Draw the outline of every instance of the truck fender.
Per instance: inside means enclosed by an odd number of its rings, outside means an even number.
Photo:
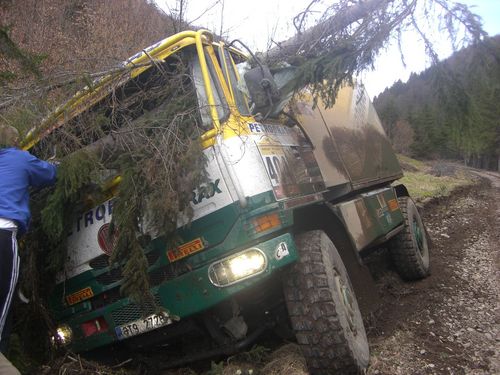
[[[410,195],[405,185],[401,184],[399,184],[394,186],[393,187],[393,188],[398,198],[404,196],[409,197]]]

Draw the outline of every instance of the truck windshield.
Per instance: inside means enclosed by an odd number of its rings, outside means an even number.
[[[230,82],[228,82],[231,87],[231,91],[236,105],[239,112],[243,115],[249,115],[251,114],[241,85],[240,78],[238,71],[236,71],[234,61],[232,57],[227,48],[219,48],[219,54],[223,51],[224,55],[224,59],[219,55],[219,59],[225,62],[224,71],[225,69],[226,79]]]
[[[211,117],[209,103],[202,75],[200,63],[198,58],[192,58],[192,69],[193,79],[196,90],[202,123],[205,129],[209,129],[213,127],[213,122]],[[229,114],[229,110],[226,102],[221,99],[223,96],[221,87],[219,81],[213,77],[215,77],[215,69],[211,60],[205,52],[205,57],[207,62],[209,73],[210,82],[218,116],[220,121],[225,120]]]

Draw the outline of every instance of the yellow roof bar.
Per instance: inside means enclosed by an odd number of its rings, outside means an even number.
[[[155,64],[151,59],[163,60],[175,52],[189,45],[195,44],[199,58],[208,101],[216,130],[221,128],[216,109],[205,58],[203,51],[203,44],[213,44],[213,36],[208,30],[199,30],[197,31],[184,31],[164,39],[143,50],[125,61],[122,68],[95,81],[93,85],[85,87],[65,103],[57,108],[37,126],[31,129],[21,143],[21,147],[26,150],[31,148],[44,137],[67,122],[83,112],[108,95],[113,87],[117,84],[123,83],[137,76]],[[122,74],[125,70],[129,74]]]

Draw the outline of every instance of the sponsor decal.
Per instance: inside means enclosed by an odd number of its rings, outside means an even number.
[[[387,224],[392,224],[392,218],[390,213],[388,211],[385,216],[386,220],[389,223]]]
[[[374,226],[374,221],[371,214],[369,212],[364,200],[360,199],[355,201],[355,205],[357,213],[361,222],[361,227],[364,228],[368,229]]]
[[[183,244],[179,246],[174,249],[167,250],[167,257],[171,263],[173,262],[186,257],[190,255],[200,251],[204,249],[204,245],[201,238],[197,238],[189,242]]]
[[[382,218],[385,214],[387,211],[387,207],[383,207],[376,209],[377,216],[378,218]]]
[[[80,232],[84,228],[103,222],[105,223],[110,221],[112,213],[113,207],[113,199],[96,207],[77,217],[74,228],[75,232]],[[72,232],[67,235],[71,235],[74,233]]]
[[[219,187],[220,179],[216,179],[216,180],[201,186],[197,189],[192,192],[192,198],[191,200],[194,205],[201,203],[204,199],[208,199],[212,198],[215,194],[219,194],[223,192]]]
[[[286,242],[280,242],[275,251],[275,258],[278,260],[280,260],[289,255],[289,251]]]
[[[292,130],[289,128],[285,126],[281,125],[269,125],[263,124],[256,122],[250,122],[252,123],[248,123],[248,128],[251,133],[262,134],[266,134],[285,135],[294,134]]]
[[[74,293],[70,295],[66,296],[66,301],[70,306],[80,302],[88,299],[94,296],[94,294],[91,288],[87,287]]]
[[[362,85],[358,85],[354,88],[353,97],[353,101],[351,109],[353,118],[353,125],[358,128],[365,126],[366,125],[369,112],[369,99],[365,92],[365,91]]]
[[[274,194],[277,200],[281,200],[298,196],[311,194],[324,190],[324,182],[314,156],[310,147],[289,146],[277,144],[261,144],[257,145],[272,186]]]
[[[265,166],[273,188],[274,193],[277,199],[282,199],[289,197],[300,195],[300,183],[293,172],[290,162],[292,160],[294,161],[301,160],[299,156],[294,153],[295,149],[293,147],[289,147],[278,145],[260,145],[259,148]],[[297,172],[303,165],[298,166],[294,166]]]
[[[98,244],[101,249],[106,255],[111,256],[112,253],[117,243],[118,237],[118,233],[116,230],[112,235],[110,232],[110,224],[106,223],[100,227],[97,236]]]
[[[378,201],[380,206],[381,207],[377,209],[377,215],[380,219],[381,218],[385,215],[388,210],[388,205],[382,193],[376,195]]]
[[[397,199],[392,199],[387,201],[387,206],[388,204],[389,209],[391,212],[395,211],[399,209],[399,207]]]

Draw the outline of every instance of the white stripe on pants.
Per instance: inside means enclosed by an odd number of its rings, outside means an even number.
[[[16,235],[18,231],[12,231],[12,264],[12,269],[10,285],[8,294],[0,316],[0,340],[4,328],[9,310],[15,290],[18,278],[19,268],[19,260]]]

